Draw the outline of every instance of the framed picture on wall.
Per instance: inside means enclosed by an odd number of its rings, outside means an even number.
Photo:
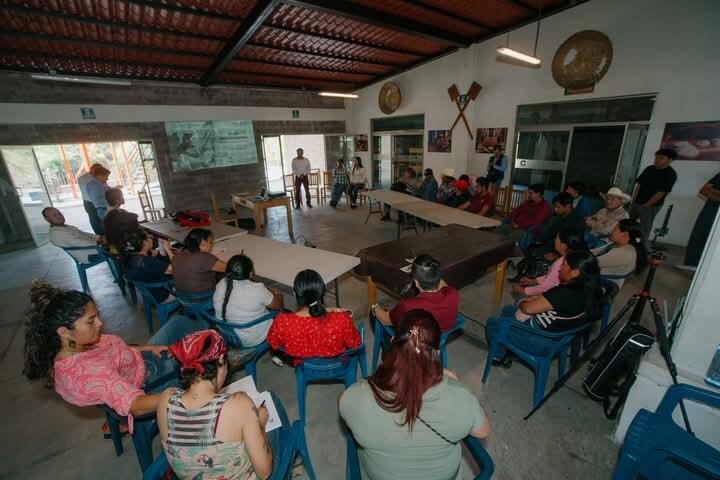
[[[447,153],[451,152],[452,141],[451,132],[450,130],[428,130],[428,152],[434,152]]]
[[[672,148],[676,150],[678,154],[678,160],[715,161],[720,161],[720,121],[703,121],[701,122],[667,123],[661,141],[661,148]]]
[[[478,128],[476,131],[476,140],[475,149],[476,153],[493,153],[495,146],[500,145],[505,149],[507,140],[508,128]]]
[[[354,152],[368,152],[368,135],[364,134],[359,135],[355,135],[353,138],[354,142]]]

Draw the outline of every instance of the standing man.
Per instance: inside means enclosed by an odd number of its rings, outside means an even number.
[[[699,193],[706,198],[705,204],[698,217],[692,230],[686,251],[684,265],[679,265],[678,268],[694,271],[697,267],[709,236],[711,232],[712,226],[720,206],[720,172],[702,187]]]
[[[488,162],[486,178],[495,189],[499,188],[502,183],[506,171],[508,166],[508,159],[504,152],[503,145],[496,145],[494,148],[494,153],[490,158]]]
[[[97,168],[103,165],[96,163],[90,167],[89,171],[77,178],[77,183],[80,190],[84,208],[88,216],[92,228],[95,233],[102,232],[102,221],[97,216],[96,210],[88,195],[86,188],[88,183],[95,178],[94,174]]]
[[[110,174],[109,170],[100,164],[94,164],[91,168],[91,175],[84,184],[84,190],[81,186],[81,193],[86,194],[86,199],[90,205],[84,204],[89,217],[93,231],[98,235],[104,235],[103,219],[107,210],[107,203],[105,193],[109,189],[107,182]]]
[[[631,217],[639,219],[643,237],[643,242],[647,243],[656,216],[663,204],[666,196],[670,193],[677,179],[677,174],[670,164],[677,157],[677,153],[674,149],[662,148],[655,153],[654,165],[648,166],[637,179],[633,194],[634,201],[631,212]]]
[[[295,177],[295,187],[296,209],[301,209],[301,196],[300,189],[301,185],[304,185],[306,200],[308,208],[312,208],[309,186],[309,175],[311,171],[311,165],[309,159],[303,156],[303,149],[296,149],[297,156],[292,161],[292,170]]]

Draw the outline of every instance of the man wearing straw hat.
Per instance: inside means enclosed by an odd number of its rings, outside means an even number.
[[[629,218],[629,214],[624,207],[631,199],[630,195],[626,194],[619,187],[612,187],[607,191],[605,199],[605,208],[601,209],[593,215],[587,218],[586,223],[590,229],[590,233],[595,237],[600,238],[609,236],[615,225],[621,220]]]

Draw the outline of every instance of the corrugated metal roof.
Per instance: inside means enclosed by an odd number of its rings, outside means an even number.
[[[241,84],[314,90],[323,89],[351,91],[452,50],[533,20],[540,6],[546,15],[578,3],[574,0],[158,0],[0,0],[0,69],[189,82]]]

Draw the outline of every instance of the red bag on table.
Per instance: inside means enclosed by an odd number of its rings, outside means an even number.
[[[183,211],[175,212],[174,219],[175,221],[186,227],[201,227],[210,225],[210,214],[203,212],[196,212],[188,210]]]

